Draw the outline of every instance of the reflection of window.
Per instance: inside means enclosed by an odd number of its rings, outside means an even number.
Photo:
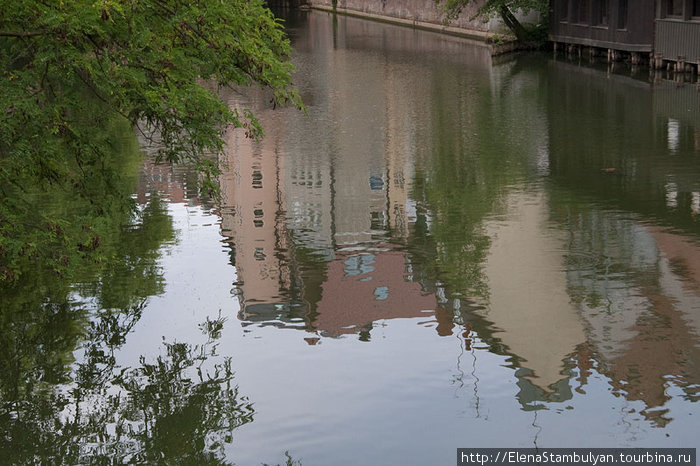
[[[386,286],[381,286],[376,288],[375,287],[374,293],[375,297],[376,295],[375,300],[384,300],[388,299],[389,295],[389,288]]]
[[[255,219],[253,220],[255,227],[261,227],[265,224],[264,223],[262,218],[264,217],[264,213],[263,209],[254,209],[253,214],[254,212]]]
[[[375,270],[374,264],[375,260],[374,255],[370,254],[359,254],[361,255],[352,256],[344,261],[345,266],[344,269],[346,276],[356,276],[369,273]]]
[[[593,5],[593,18],[592,24],[599,26],[608,26],[608,0],[594,0]]]
[[[259,261],[263,261],[266,259],[266,255],[264,252],[264,248],[262,247],[256,247],[255,249],[254,256],[255,260]]]
[[[262,173],[258,170],[254,170],[252,176],[252,184],[253,188],[258,189],[262,188],[262,181],[263,177]]]
[[[617,29],[626,29],[627,25],[628,7],[628,0],[619,0],[618,4],[618,8]]]
[[[380,190],[384,187],[384,182],[382,176],[373,175],[375,176],[369,176],[369,181],[370,189],[373,190]]]
[[[678,206],[678,188],[676,184],[672,182],[667,182],[665,186],[666,196],[666,205],[671,208],[674,208]]]
[[[370,224],[370,228],[373,230],[381,230],[385,228],[386,224],[386,218],[384,212],[370,212],[371,219]]]

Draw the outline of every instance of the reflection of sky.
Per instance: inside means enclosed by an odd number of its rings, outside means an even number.
[[[127,344],[120,353],[119,363],[125,365],[136,365],[141,354],[158,354],[162,347],[162,336],[169,341],[175,340],[194,344],[201,343],[206,340],[197,327],[208,318],[213,319],[220,313],[230,321],[234,320],[239,308],[239,302],[236,295],[231,293],[232,283],[236,281],[235,270],[229,263],[228,249],[220,233],[219,218],[197,206],[193,207],[185,204],[169,204],[169,211],[178,237],[176,244],[166,246],[159,262],[163,272],[165,291],[163,295],[151,297],[136,330],[127,337]]]

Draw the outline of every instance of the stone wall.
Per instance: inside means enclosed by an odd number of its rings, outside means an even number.
[[[486,0],[479,0],[465,8],[459,17],[446,24],[444,20],[446,15],[433,0],[337,0],[337,9],[338,13],[357,14],[362,16],[375,17],[374,19],[399,20],[395,22],[413,24],[417,26],[428,26],[432,25],[448,32],[465,34],[485,38],[495,33],[508,34],[507,28],[498,20],[484,21],[480,18],[473,19],[479,7]],[[334,0],[310,0],[310,6],[325,9],[332,9]]]

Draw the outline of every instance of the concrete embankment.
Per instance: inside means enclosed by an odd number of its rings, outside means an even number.
[[[483,21],[476,19],[472,19],[476,13],[476,7],[472,6],[465,9],[458,19],[445,23],[445,13],[433,2],[419,2],[411,0],[401,0],[388,4],[386,0],[380,1],[358,0],[344,0],[334,7],[329,0],[314,0],[307,5],[314,9],[350,16],[399,25],[456,36],[471,40],[478,44],[489,48],[493,56],[513,51],[518,47],[514,38],[500,22],[495,20]]]

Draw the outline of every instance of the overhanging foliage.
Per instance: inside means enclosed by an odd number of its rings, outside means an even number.
[[[56,218],[37,215],[36,192],[61,191],[90,200],[93,219],[102,216],[109,202],[124,200],[126,193],[117,191],[113,179],[119,175],[108,158],[116,151],[105,127],[113,124],[115,115],[159,138],[158,160],[193,163],[204,175],[205,185],[211,187],[218,168],[215,155],[222,151],[222,132],[231,125],[246,128],[251,137],[259,137],[262,131],[250,111],[233,109],[220,100],[209,84],[246,86],[254,83],[271,89],[273,103],[301,105],[298,95],[291,87],[290,45],[280,24],[260,0],[58,0],[42,1],[4,0],[0,24],[0,281],[14,277],[19,257],[35,256],[43,241],[60,250],[79,247],[77,240],[64,238],[71,216]],[[69,257],[54,252],[54,258]]]

